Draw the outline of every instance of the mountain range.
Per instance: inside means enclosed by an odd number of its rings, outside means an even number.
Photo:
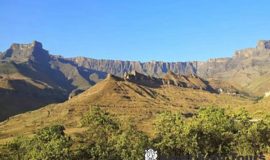
[[[10,48],[0,54],[0,93],[1,97],[0,104],[0,120],[3,120],[13,115],[36,109],[49,104],[62,102],[86,90],[102,80],[105,79],[108,73],[123,78],[131,77],[129,81],[142,85],[150,87],[154,86],[159,87],[163,84],[173,84],[174,86],[205,90],[211,92],[215,92],[224,91],[230,93],[241,93],[251,96],[262,96],[270,90],[270,41],[259,41],[256,48],[250,48],[237,51],[231,58],[224,58],[210,59],[204,62],[197,61],[187,62],[165,62],[155,61],[147,62],[131,61],[109,60],[100,60],[83,57],[67,58],[49,53],[40,42],[34,41],[29,44],[12,44]]]
[[[100,60],[92,59],[81,57],[73,58],[69,59],[80,66],[91,69],[101,71],[122,77],[125,72],[135,70],[140,73],[152,76],[161,77],[165,75],[169,70],[177,74],[195,74],[203,78],[207,79],[211,79],[229,82],[235,86],[251,95],[258,96],[262,96],[266,92],[270,90],[269,80],[270,52],[270,41],[260,40],[255,48],[249,48],[236,51],[232,57],[226,58],[220,58],[210,59],[207,61],[177,62],[163,62],[157,61],[147,62],[129,61],[107,60]]]

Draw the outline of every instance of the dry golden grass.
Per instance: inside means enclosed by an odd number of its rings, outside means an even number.
[[[13,137],[21,135],[31,135],[39,129],[52,124],[63,124],[67,128],[66,132],[71,135],[80,133],[85,129],[81,128],[80,120],[84,114],[88,111],[91,106],[98,106],[112,114],[124,122],[130,121],[137,125],[138,129],[148,133],[151,137],[153,129],[152,123],[156,115],[161,112],[166,110],[173,111],[179,111],[183,113],[195,112],[201,107],[214,106],[225,107],[225,108],[229,107],[236,110],[242,107],[259,106],[262,102],[266,107],[270,102],[265,100],[265,101],[257,103],[255,101],[245,97],[226,95],[228,94],[214,94],[206,91],[170,86],[163,86],[159,88],[151,88],[139,85],[114,77],[109,77],[81,94],[63,103],[57,104],[52,104],[35,111],[29,112],[12,117],[0,124],[0,143],[9,140]]]

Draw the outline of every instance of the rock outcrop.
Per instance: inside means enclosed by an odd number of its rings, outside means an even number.
[[[125,72],[124,75],[124,80],[125,80],[138,84],[150,87],[160,87],[163,83],[162,84],[162,80],[161,78],[157,78],[152,76],[147,75],[149,76],[140,73],[136,71],[133,71],[129,72]]]
[[[37,41],[33,41],[32,43],[28,44],[19,44],[15,43],[11,45],[11,46],[7,51],[3,53],[2,59],[5,60],[14,61],[20,63],[31,61],[40,63],[44,62],[48,62],[50,58],[48,51],[44,49],[43,48],[41,43]]]
[[[270,40],[265,41],[267,40],[261,40],[259,41],[258,41],[257,45],[257,49],[270,49]]]
[[[196,89],[205,90],[211,92],[217,93],[217,92],[214,88],[210,86],[208,81],[205,80],[194,74],[185,75],[177,74],[173,73],[175,72],[169,71],[166,74],[166,75],[161,78],[156,77],[142,74],[136,71],[132,71],[130,72],[125,72],[123,76],[124,80],[148,87],[154,87],[169,86],[173,86],[185,88],[189,88]]]
[[[180,87],[196,89],[206,90],[206,91],[218,93],[217,92],[212,86],[210,86],[208,81],[194,74],[183,75],[181,74],[176,74],[171,71],[169,71],[162,79],[163,83],[166,85],[172,85]]]

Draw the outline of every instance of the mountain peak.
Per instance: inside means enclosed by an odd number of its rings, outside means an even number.
[[[27,44],[23,44],[13,43],[9,49],[5,52],[4,51],[3,58],[5,60],[11,60],[17,62],[26,62],[30,60],[35,61],[44,61],[48,60],[49,56],[48,51],[44,50],[42,46],[42,43],[37,41],[33,41],[32,43]]]
[[[106,78],[104,79],[106,80],[110,80],[119,81],[123,80],[121,78],[116,76],[112,74],[107,74]]]
[[[32,43],[32,46],[36,48],[43,48],[42,43],[38,41],[34,40]]]
[[[258,40],[257,47],[259,49],[270,49],[270,40],[260,40],[259,42]]]
[[[10,48],[11,49],[30,49],[37,48],[42,49],[42,43],[34,40],[32,43],[26,44],[13,43]]]

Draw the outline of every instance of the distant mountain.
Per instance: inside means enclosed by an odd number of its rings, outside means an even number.
[[[48,64],[55,69],[63,73],[64,77],[68,78],[72,86],[66,86],[61,88],[70,88],[67,90],[71,90],[77,88],[85,89],[94,84],[101,79],[105,78],[107,72],[108,73],[118,76],[123,77],[124,73],[134,71],[144,74],[157,77],[162,77],[166,75],[169,70],[177,74],[187,75],[194,74],[207,79],[212,79],[226,81],[244,89],[247,92],[256,95],[261,95],[270,90],[270,87],[268,83],[270,73],[268,69],[270,65],[270,41],[259,41],[256,48],[250,48],[236,51],[233,57],[229,58],[222,58],[210,59],[204,62],[197,61],[187,62],[167,62],[155,61],[147,62],[131,61],[109,60],[100,60],[82,57],[69,58],[65,58],[58,56],[49,55],[47,51],[43,49],[41,43],[35,41],[31,44],[13,44],[10,49],[9,49],[1,55],[2,59],[9,60],[16,62],[29,62],[29,61]],[[63,85],[60,79],[61,83],[57,85]]]
[[[156,61],[148,62],[130,61],[108,60],[99,60],[81,57],[67,59],[73,62],[79,66],[90,69],[101,71],[123,77],[124,72],[129,72],[135,70],[140,73],[152,76],[161,77],[165,76],[168,71],[171,71],[177,74],[185,74],[183,75],[193,74],[198,75],[206,79],[211,79],[225,81],[239,88],[252,95],[258,96],[262,96],[266,92],[270,90],[270,73],[269,69],[270,65],[270,41],[259,41],[256,48],[250,48],[236,51],[232,58],[222,58],[210,59],[204,62],[199,61],[185,62],[164,62]]]
[[[42,44],[39,42],[35,41],[30,44],[14,44],[6,51],[2,55],[1,61],[14,63],[18,65],[18,70],[25,75],[34,79],[39,79],[57,88],[59,88],[67,92],[68,92],[76,88],[85,89],[94,84],[101,79],[103,79],[106,77],[106,73],[85,68],[81,68],[72,62],[65,59],[60,56],[50,55],[47,50],[43,49]]]
[[[234,56],[231,58],[212,59],[208,61],[203,63],[199,66],[197,70],[197,74],[205,78],[210,79],[210,78],[229,82],[239,87],[243,90],[252,95],[263,96],[265,92],[270,91],[270,69],[269,71],[270,63],[270,41],[259,41],[256,48],[251,48],[240,50],[235,52]]]
[[[73,63],[58,56],[50,55],[47,50],[43,49],[41,42],[34,41],[33,43],[27,44],[12,44],[11,47],[0,55],[0,93],[1,97],[0,102],[0,120],[6,119],[10,116],[23,112],[39,108],[50,103],[61,102],[67,99],[71,91],[78,89],[85,90],[97,82],[106,77],[106,73],[85,68],[80,67]]]

